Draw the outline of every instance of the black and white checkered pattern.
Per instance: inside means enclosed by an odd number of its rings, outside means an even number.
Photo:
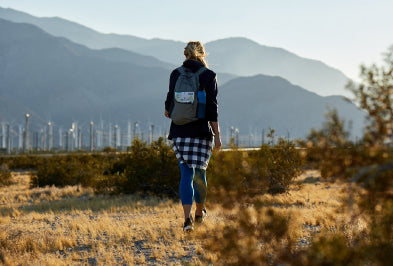
[[[212,140],[190,137],[177,137],[172,139],[172,148],[174,151],[179,162],[181,163],[185,163],[191,168],[197,168],[206,169],[209,162],[212,149]]]

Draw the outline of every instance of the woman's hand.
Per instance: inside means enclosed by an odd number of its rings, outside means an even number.
[[[169,115],[169,113],[166,109],[165,111],[165,117],[170,118]]]
[[[214,141],[215,149],[220,150],[222,145],[220,135],[217,135],[214,137]]]

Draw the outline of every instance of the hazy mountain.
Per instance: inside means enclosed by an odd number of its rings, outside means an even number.
[[[245,38],[229,38],[206,43],[207,50],[210,52],[209,63],[220,72],[235,73],[241,76],[247,76],[261,74],[279,76],[284,78],[292,83],[300,86],[306,89],[317,93],[321,95],[345,95],[349,93],[343,88],[349,79],[341,72],[328,66],[322,62],[300,57],[283,49],[279,48],[264,46]]]
[[[303,137],[309,133],[309,129],[321,127],[323,122],[325,121],[324,114],[327,110],[327,106],[337,109],[339,113],[347,122],[352,120],[352,137],[360,136],[364,125],[364,112],[360,111],[355,105],[346,101],[340,96],[322,97],[290,83],[283,78],[270,76],[259,75],[255,76],[238,78],[230,81],[221,88],[219,101],[220,103],[220,119],[222,128],[227,128],[233,126],[239,129],[241,135],[250,135],[248,134],[260,135],[263,128],[266,133],[269,127],[276,130],[278,135],[285,136],[289,133],[291,137]]]
[[[48,18],[40,18],[32,16],[26,13],[10,9],[0,8],[0,18],[15,22],[23,22],[32,24],[39,27],[53,36],[64,37],[70,40],[84,45],[90,48],[96,49],[111,48],[115,47],[133,51],[139,53],[153,56],[159,59],[176,65],[184,59],[182,52],[185,45],[184,43],[169,40],[155,39],[149,40],[129,35],[111,34],[103,34],[82,25],[58,17]]]
[[[303,58],[283,49],[265,46],[244,38],[230,38],[206,43],[207,50],[210,54],[208,60],[212,68],[217,72],[227,73],[238,76],[248,76],[260,74],[281,76],[293,83],[321,95],[349,95],[344,87],[348,79],[343,73],[319,61]],[[38,18],[25,13],[9,9],[0,8],[0,17],[15,22],[26,22],[36,25],[52,35],[66,38],[94,49],[111,48],[116,47],[155,57],[163,61],[176,65],[183,60],[183,50],[185,43],[176,41],[157,39],[144,39],[129,35],[109,34],[103,34],[76,23],[59,18]],[[226,75],[220,75],[222,84],[234,77]]]
[[[0,38],[0,96],[3,103],[0,109],[0,118],[9,122],[23,120],[25,111],[32,114],[32,129],[37,122],[43,125],[50,120],[60,125],[68,126],[75,120],[86,123],[92,120],[97,121],[101,118],[112,123],[123,123],[138,120],[143,124],[153,123],[164,128],[169,126],[169,121],[163,117],[164,102],[168,85],[169,69],[148,67],[133,64],[126,60],[122,62],[107,59],[102,56],[103,51],[93,50],[71,42],[63,38],[53,37],[42,30],[30,24],[8,22],[0,19],[0,33],[7,38]],[[319,127],[323,122],[326,103],[336,107],[345,118],[353,120],[355,132],[359,132],[363,115],[355,106],[344,101],[339,97],[322,97],[294,85],[279,77],[259,76],[237,78],[219,88],[220,120],[224,132],[231,126],[239,127],[241,134],[249,135],[250,131],[259,131],[270,126],[278,130],[278,134],[286,134],[289,129],[292,137],[303,137],[311,127]]]
[[[144,67],[126,62],[117,62],[101,58],[102,51],[95,51],[83,48],[64,39],[51,36],[40,29],[29,24],[12,23],[4,20],[0,20],[0,33],[7,38],[0,38],[0,96],[12,102],[17,102],[27,107],[38,115],[44,123],[49,120],[70,124],[72,120],[87,121],[96,120],[101,117],[106,120],[119,121],[131,119],[142,119],[157,122],[161,120],[163,105],[165,99],[170,70],[162,68]],[[11,116],[8,121],[17,119]]]
[[[6,121],[12,123],[16,122],[20,123],[24,121],[24,115],[27,113],[32,113],[32,110],[30,109],[26,106],[15,101],[12,101],[8,99],[1,97],[0,98],[0,122],[4,122]],[[37,114],[34,114],[35,117],[37,117]]]
[[[134,52],[118,48],[111,48],[98,50],[94,50],[90,49],[85,46],[72,42],[65,38],[62,38],[61,42],[68,48],[77,55],[90,56],[96,57],[116,62],[120,62],[129,63],[141,66],[148,67],[158,67],[168,69],[173,69],[175,66],[165,62],[159,60],[151,56],[147,56],[135,53]]]
[[[10,9],[0,8],[0,18],[15,22],[29,23],[37,26],[53,36],[63,37],[80,44],[85,45],[79,47],[78,50],[82,49],[86,53],[88,53],[84,46],[95,49],[104,49],[94,55],[110,60],[129,62],[143,66],[154,67],[172,68],[180,64],[185,59],[182,53],[185,43],[168,40],[155,39],[149,40],[128,35],[110,34],[103,34],[93,30],[80,24],[56,17],[52,18],[40,18],[32,16],[26,13]],[[235,78],[236,74],[220,73],[219,84],[223,84],[229,80]],[[143,57],[141,54],[148,55]]]

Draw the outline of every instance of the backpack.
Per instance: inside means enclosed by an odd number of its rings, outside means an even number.
[[[199,75],[207,69],[206,67],[201,67],[198,71],[194,73],[189,69],[183,66],[176,69],[181,73],[175,84],[174,92],[173,107],[170,116],[174,124],[179,125],[184,125],[191,122],[196,121],[199,119],[204,118],[205,114],[206,98],[206,94],[205,90],[199,91]]]

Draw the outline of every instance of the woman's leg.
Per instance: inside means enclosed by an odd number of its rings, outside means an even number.
[[[185,220],[192,217],[191,214],[191,209],[194,197],[193,179],[194,179],[195,172],[193,168],[189,168],[186,163],[181,163],[180,165],[179,163],[181,173],[181,177],[179,189],[180,193],[180,197],[182,202],[184,212]]]
[[[194,180],[195,192],[196,210],[195,214],[199,216],[202,216],[202,212],[206,200],[207,192],[207,191],[206,170],[197,168],[195,168],[195,175]]]

